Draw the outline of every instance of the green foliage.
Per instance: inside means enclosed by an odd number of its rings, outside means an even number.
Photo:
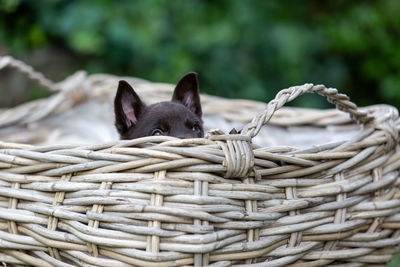
[[[392,260],[388,265],[388,267],[396,267],[400,266],[400,253],[398,253],[394,255]]]
[[[308,82],[326,84],[348,94],[360,105],[379,103],[388,103],[400,106],[400,50],[398,46],[400,39],[400,1],[391,0],[355,2],[351,1],[256,1],[230,0],[209,1],[191,0],[143,0],[139,1],[75,0],[43,1],[1,0],[0,5],[0,41],[8,47],[13,55],[19,57],[35,50],[53,46],[62,47],[73,53],[83,69],[93,72],[101,72],[142,77],[154,81],[175,82],[187,71],[197,71],[200,75],[201,91],[228,97],[256,99],[266,101],[272,98],[279,89]],[[295,105],[308,106],[325,106],[326,101],[316,97],[303,97],[296,101]]]

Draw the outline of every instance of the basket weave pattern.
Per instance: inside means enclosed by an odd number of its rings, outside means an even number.
[[[399,121],[396,108],[359,110],[347,97],[336,90],[319,85],[306,84],[283,90],[237,135],[228,135],[218,131],[210,132],[205,139],[180,139],[169,137],[147,137],[133,140],[83,146],[69,145],[38,146],[4,142],[0,142],[0,261],[10,265],[54,266],[153,266],[208,265],[223,266],[252,264],[266,266],[321,266],[331,264],[350,264],[357,266],[370,263],[383,264],[389,261],[400,245],[400,179]],[[305,93],[319,93],[360,124],[352,124],[360,130],[351,139],[327,144],[310,144],[307,148],[279,147],[261,147],[251,141],[284,104]],[[10,117],[0,113],[0,127],[30,121],[18,115]],[[38,120],[50,113],[50,108],[41,114],[30,111],[30,120]],[[59,86],[48,81],[43,85],[53,88]],[[24,69],[34,77],[32,69]],[[47,102],[41,106],[54,107]],[[62,91],[59,95],[71,95]]]

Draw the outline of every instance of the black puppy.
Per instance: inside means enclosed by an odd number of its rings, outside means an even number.
[[[129,84],[123,80],[120,81],[114,103],[115,117],[115,125],[120,135],[120,139],[132,139],[147,136],[159,136],[163,135],[181,138],[196,138],[203,137],[204,133],[203,129],[202,114],[198,85],[197,73],[188,73],[179,81],[175,88],[173,95],[172,100],[149,105],[145,105]]]

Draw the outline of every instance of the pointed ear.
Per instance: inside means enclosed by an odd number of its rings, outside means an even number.
[[[197,73],[192,72],[187,74],[180,80],[176,86],[173,94],[172,101],[176,101],[180,102],[190,110],[201,118],[202,112],[199,93],[199,88],[197,76]]]
[[[127,131],[128,129],[136,124],[138,116],[142,111],[145,106],[139,97],[135,92],[131,86],[125,81],[121,80],[119,84],[116,96],[114,101],[115,123],[116,127],[118,131],[121,135]]]

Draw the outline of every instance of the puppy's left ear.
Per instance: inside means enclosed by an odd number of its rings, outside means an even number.
[[[114,102],[115,121],[115,125],[117,129],[121,136],[132,126],[136,125],[138,118],[142,111],[145,107],[145,104],[141,100],[132,87],[125,81],[121,80],[119,83],[117,93]]]
[[[176,86],[173,94],[172,101],[176,101],[180,102],[190,110],[194,113],[200,117],[202,116],[202,112],[199,93],[199,85],[197,77],[197,73],[192,72],[187,74],[180,80]]]

